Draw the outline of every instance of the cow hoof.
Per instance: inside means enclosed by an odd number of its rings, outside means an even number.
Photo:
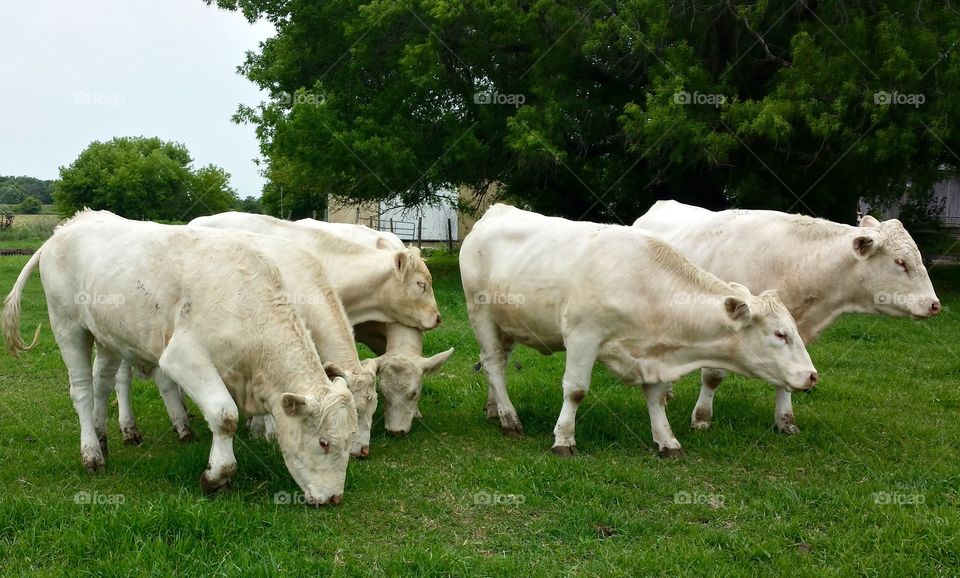
[[[504,414],[500,416],[501,429],[502,433],[508,437],[517,439],[525,437],[524,436],[522,425],[516,414]]]
[[[786,435],[792,435],[799,434],[800,430],[796,424],[792,423],[787,423],[783,424],[776,424],[776,428],[777,432]]]
[[[709,431],[712,427],[712,422],[697,421],[693,421],[690,426],[692,430],[701,431]]]
[[[576,446],[553,446],[552,451],[555,455],[566,458],[578,456],[578,451]]]
[[[95,474],[103,473],[105,470],[105,458],[101,455],[88,456],[83,457],[84,468],[88,473]]]
[[[122,437],[125,445],[134,445],[139,446],[143,444],[143,437],[138,428],[134,427],[130,428],[126,428],[121,430]]]
[[[222,481],[214,481],[207,477],[207,473],[205,471],[200,478],[200,484],[201,490],[204,495],[211,495],[217,492],[226,486],[228,482]]]
[[[658,456],[665,459],[678,459],[684,456],[686,454],[682,448],[663,448],[658,451]]]
[[[192,430],[188,429],[178,434],[179,442],[185,444],[193,443],[196,439]]]

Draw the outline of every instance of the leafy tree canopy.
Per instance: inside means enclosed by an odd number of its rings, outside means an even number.
[[[52,193],[54,181],[50,180],[43,180],[26,176],[0,176],[0,204],[18,204],[28,196],[34,197],[43,204],[49,204],[53,203]]]
[[[570,0],[215,0],[219,6],[273,22],[279,33],[249,55],[240,71],[274,96],[256,108],[240,107],[236,119],[255,123],[271,181],[263,204],[275,213],[277,190],[282,184],[286,203],[308,205],[328,193],[358,201],[401,196],[408,204],[422,201],[443,185],[467,185],[481,191],[496,183],[505,197],[548,213],[628,223],[658,198],[676,198],[709,206],[732,204],[803,212],[851,221],[858,197],[889,201],[955,173],[960,149],[960,56],[957,51],[960,10],[947,1],[822,1]]]
[[[54,199],[60,216],[66,217],[85,207],[108,210],[128,218],[173,221],[189,220],[198,216],[229,210],[237,203],[236,193],[229,185],[230,174],[212,164],[194,171],[191,167],[192,160],[187,150],[182,144],[163,141],[157,138],[135,137],[121,137],[105,142],[96,141],[90,144],[71,165],[60,169],[60,180],[55,184]]]

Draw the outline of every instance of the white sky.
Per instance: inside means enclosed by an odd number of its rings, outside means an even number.
[[[228,171],[240,196],[259,196],[264,180],[252,160],[260,155],[253,125],[236,125],[229,120],[239,103],[254,105],[265,98],[253,84],[235,72],[247,50],[257,50],[258,42],[274,34],[272,25],[263,21],[251,26],[241,15],[206,6],[201,0],[4,0],[0,6],[0,175],[25,175],[48,179],[58,178],[58,167],[69,165],[90,142],[121,136],[154,136],[183,143],[191,152],[195,168],[212,162]]]

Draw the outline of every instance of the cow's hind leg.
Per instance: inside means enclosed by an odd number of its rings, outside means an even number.
[[[691,428],[695,430],[708,430],[712,427],[713,401],[716,389],[719,387],[726,375],[726,371],[718,369],[710,369],[706,368],[702,370],[701,379],[701,388],[699,396],[691,417]]]
[[[188,443],[194,441],[195,437],[190,427],[188,414],[185,407],[181,390],[177,383],[160,372],[155,372],[154,378],[163,401],[170,420],[181,443]]]
[[[593,366],[596,360],[597,346],[593,344],[568,342],[566,366],[562,385],[563,389],[563,405],[554,430],[554,443],[552,450],[555,454],[566,457],[578,455],[575,439],[575,427],[576,415],[579,405],[588,393],[591,381]]]
[[[143,444],[143,438],[136,422],[132,407],[131,396],[133,373],[132,365],[126,361],[122,361],[116,374],[115,381],[115,387],[118,405],[119,423],[120,432],[125,444],[130,445],[139,445]]]
[[[109,404],[110,396],[113,391],[117,373],[121,360],[113,351],[98,344],[93,369],[94,411],[95,429],[102,452],[105,458],[108,454],[108,448],[106,430],[107,411]]]
[[[785,389],[777,387],[776,392],[775,425],[778,432],[789,435],[797,434],[801,431],[796,424],[792,404],[792,394]]]
[[[511,343],[502,334],[493,321],[484,319],[473,323],[474,331],[481,350],[481,363],[489,382],[487,409],[488,416],[490,411],[491,393],[501,425],[502,432],[509,437],[523,438],[523,430],[522,425],[507,392],[506,385],[506,365],[510,350],[505,344]]]
[[[211,493],[226,485],[236,472],[236,462],[233,450],[233,437],[237,429],[239,414],[237,406],[215,368],[202,349],[188,337],[175,334],[159,361],[159,369],[154,376],[157,381],[167,379],[180,385],[199,407],[209,425],[213,440],[208,464],[200,479],[200,484],[204,493]]]
[[[499,421],[500,417],[497,401],[497,396],[495,388],[490,384],[488,387],[488,395],[485,409],[487,419],[493,421]],[[513,340],[508,336],[500,333],[500,343],[504,356],[504,372],[506,372],[509,365],[509,359],[514,346]],[[483,363],[478,363],[479,367]]]
[[[93,336],[81,327],[74,325],[73,330],[61,332],[55,329],[55,337],[68,372],[70,385],[70,395],[79,419],[81,455],[85,469],[90,472],[102,472],[105,468],[105,459],[95,430],[94,407],[94,394],[91,357],[93,345]],[[57,326],[56,320],[51,319],[51,325]]]
[[[683,456],[683,451],[681,446],[673,433],[666,415],[667,392],[668,384],[644,384],[643,388],[647,403],[653,438],[658,450],[658,454],[662,457],[673,458]]]

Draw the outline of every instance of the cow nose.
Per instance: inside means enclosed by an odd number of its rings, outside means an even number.
[[[370,451],[369,446],[365,445],[361,448],[360,452],[360,456],[361,458],[365,458],[369,456]]]
[[[441,316],[439,313],[436,318],[436,326],[438,326],[440,325],[442,321]]]
[[[811,372],[811,373],[809,377],[809,384],[810,382],[809,388],[811,389],[817,384],[819,380],[819,376],[817,372]]]
[[[936,315],[940,312],[941,306],[939,301],[933,301],[930,306],[930,310],[929,310],[931,315]]]
[[[330,498],[330,504],[335,506],[340,505],[343,499],[342,493],[338,495],[335,495]]]
[[[387,432],[390,436],[395,437],[403,437],[407,432],[403,430],[387,430]]]

